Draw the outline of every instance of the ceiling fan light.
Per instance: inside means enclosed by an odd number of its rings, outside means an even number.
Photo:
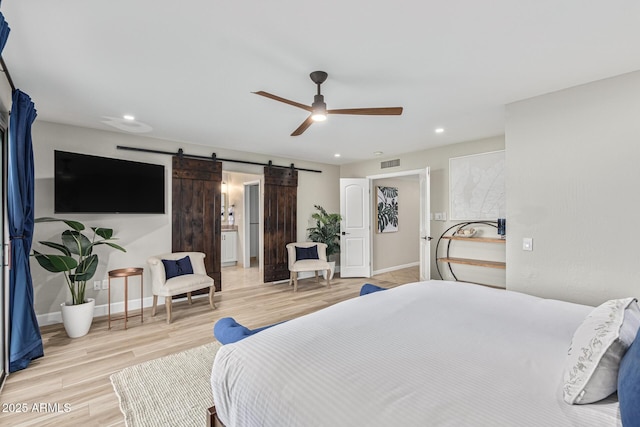
[[[325,121],[327,118],[326,113],[320,112],[314,112],[311,117],[313,121],[322,122],[320,121]]]
[[[317,121],[325,121],[327,117],[326,104],[322,99],[322,95],[316,95],[315,100],[312,105],[312,120]]]

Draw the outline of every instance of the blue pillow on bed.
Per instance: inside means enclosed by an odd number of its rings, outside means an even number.
[[[384,288],[371,284],[366,284],[364,285],[363,285],[360,291],[360,296],[366,295],[367,294],[385,290],[388,288]]]
[[[193,270],[191,262],[189,256],[184,256],[186,257],[176,260],[162,260],[165,270],[166,280],[169,280],[171,278],[187,274],[193,274]]]
[[[618,375],[618,396],[622,423],[624,427],[640,427],[640,332],[639,330],[634,341],[623,357],[620,364]]]
[[[295,247],[296,251],[296,261],[308,259],[319,259],[319,257],[316,245],[305,248],[306,247],[299,247],[297,246]]]
[[[270,327],[277,325],[278,324],[273,324],[251,330],[240,324],[230,317],[219,319],[216,323],[213,330],[215,338],[222,344],[226,344],[236,342]]]

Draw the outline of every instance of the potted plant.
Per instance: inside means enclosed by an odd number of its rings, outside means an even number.
[[[316,225],[307,229],[308,233],[308,237],[311,241],[323,243],[327,245],[326,255],[327,259],[331,266],[330,279],[332,279],[335,269],[335,261],[331,261],[331,256],[339,252],[340,248],[340,223],[342,219],[341,215],[337,213],[333,213],[329,214],[322,206],[314,205],[318,212],[312,214],[312,219],[316,220]]]
[[[112,242],[113,230],[105,228],[91,227],[93,234],[91,239],[81,232],[86,229],[82,223],[75,221],[46,217],[36,219],[34,223],[49,222],[64,222],[69,228],[61,233],[61,243],[40,240],[40,244],[60,251],[63,255],[55,254],[44,254],[34,250],[32,254],[42,267],[51,272],[63,274],[71,294],[71,301],[61,304],[63,323],[69,337],[76,338],[87,334],[92,323],[95,300],[85,296],[87,282],[93,278],[99,262],[97,254],[93,253],[93,247],[100,245],[107,245],[118,250],[126,252],[124,248]]]

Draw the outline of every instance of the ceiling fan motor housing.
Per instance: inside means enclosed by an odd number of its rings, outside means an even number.
[[[312,108],[315,112],[316,110],[321,109],[326,110],[326,104],[324,101],[324,96],[320,94],[314,96],[314,101],[312,104]]]

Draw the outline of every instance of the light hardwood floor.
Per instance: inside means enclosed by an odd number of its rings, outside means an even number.
[[[145,310],[144,324],[137,317],[129,321],[127,330],[123,330],[123,321],[112,322],[112,330],[107,330],[107,318],[96,318],[88,335],[77,339],[68,339],[61,324],[41,327],[45,356],[32,362],[28,368],[10,375],[0,396],[1,407],[9,412],[0,412],[0,426],[124,426],[124,420],[109,378],[111,374],[129,366],[211,342],[213,325],[220,318],[230,316],[250,328],[261,326],[297,317],[356,296],[364,283],[372,283],[387,288],[419,280],[418,266],[383,274],[366,279],[350,279],[334,278],[331,289],[326,289],[321,279],[319,286],[314,279],[300,280],[297,294],[286,284],[261,284],[257,269],[223,268],[223,291],[215,294],[216,310],[210,310],[207,298],[194,299],[192,307],[186,301],[173,304],[173,323],[167,325],[164,310],[160,308],[155,318],[150,317],[150,309]],[[27,412],[15,412],[19,407]],[[54,412],[56,403],[60,412]]]

